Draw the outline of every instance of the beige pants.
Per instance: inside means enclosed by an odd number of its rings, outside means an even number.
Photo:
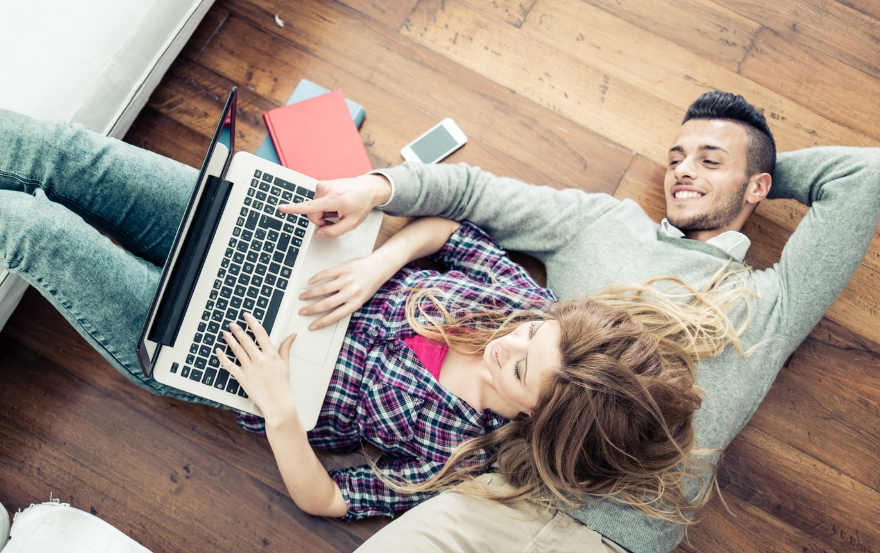
[[[405,551],[409,553],[467,553],[471,552],[526,553],[557,552],[562,553],[627,553],[623,549],[590,528],[562,512],[553,510],[546,512],[529,504],[513,509],[494,502],[452,490],[444,492],[414,508],[381,530],[357,549],[357,553],[385,553],[389,551]],[[480,476],[481,481],[491,486],[505,486],[503,478],[496,474]]]

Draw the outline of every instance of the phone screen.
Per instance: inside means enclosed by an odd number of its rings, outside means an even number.
[[[435,161],[455,147],[458,144],[442,124],[430,132],[425,136],[411,145],[411,149],[420,159],[424,163],[431,163]]]

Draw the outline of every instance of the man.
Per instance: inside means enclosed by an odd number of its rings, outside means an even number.
[[[360,178],[321,184],[315,201],[289,208],[289,212],[307,213],[326,236],[336,236],[358,224],[373,205],[395,215],[438,215],[457,220],[470,220],[493,235],[505,249],[527,252],[545,263],[549,287],[561,298],[591,295],[614,283],[640,283],[657,276],[673,275],[700,289],[727,262],[731,269],[741,268],[750,241],[739,231],[758,203],[766,198],[792,198],[812,207],[785,246],[780,262],[769,269],[744,274],[743,283],[755,294],[750,315],[734,313],[737,323],[750,323],[742,337],[746,346],[759,345],[750,357],[742,357],[730,347],[718,358],[697,368],[697,382],[705,391],[706,401],[694,417],[698,447],[720,450],[727,446],[756,410],[786,358],[810,332],[852,276],[866,252],[880,214],[880,151],[872,149],[820,148],[775,155],[775,142],[763,116],[740,96],[711,91],[692,103],[669,151],[669,163],[664,182],[668,216],[657,226],[635,202],[573,190],[557,191],[491,175],[464,165],[403,165]],[[664,553],[673,549],[683,537],[684,527],[644,516],[636,509],[607,498],[564,513],[507,508],[461,493],[448,491],[426,502],[373,536],[359,551],[621,551],[621,547],[634,553]],[[497,474],[486,478],[490,485],[505,485]],[[335,224],[326,219],[330,214],[340,218]],[[696,499],[708,488],[692,491]]]

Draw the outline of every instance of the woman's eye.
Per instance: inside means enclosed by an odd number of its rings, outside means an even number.
[[[540,323],[536,322],[532,322],[529,327],[528,337],[531,339],[536,331],[536,330]]]
[[[522,362],[522,360],[515,362],[514,369],[514,376],[515,376],[517,380],[521,380],[520,373],[520,369]]]

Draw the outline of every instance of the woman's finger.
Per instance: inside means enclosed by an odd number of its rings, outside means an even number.
[[[358,304],[351,302],[346,302],[346,303],[338,307],[326,315],[317,320],[312,322],[309,326],[309,330],[317,330],[329,325],[335,323],[356,310],[359,306]]]
[[[215,353],[222,367],[228,371],[234,377],[238,380],[241,380],[241,368],[230,360],[222,349],[218,347],[219,348],[215,348]]]
[[[342,292],[328,297],[308,305],[299,310],[299,314],[303,316],[307,316],[328,311],[346,303],[350,300],[351,293]]]
[[[273,348],[268,334],[258,320],[249,313],[245,313],[244,316],[245,320],[256,338],[258,344],[263,351],[271,351]]]
[[[308,284],[313,284],[327,279],[336,277],[343,272],[345,267],[346,263],[345,263],[329,268],[320,271],[314,275],[309,279]]]
[[[327,282],[322,283],[306,290],[300,294],[300,299],[310,299],[315,297],[326,296],[337,293],[345,288],[345,287],[351,280],[350,276],[345,275],[341,275]]]
[[[288,359],[289,357],[290,349],[293,343],[297,336],[297,333],[292,333],[283,341],[279,349],[279,353],[282,359]]]
[[[233,334],[229,331],[223,331],[223,336],[225,341],[229,346],[243,367],[250,364],[250,357]]]
[[[239,343],[241,347],[246,353],[249,358],[255,358],[259,355],[260,350],[251,338],[242,327],[237,324],[233,323],[229,325],[235,338]],[[245,316],[245,320],[247,323],[247,316]],[[240,357],[236,350],[236,355]]]

